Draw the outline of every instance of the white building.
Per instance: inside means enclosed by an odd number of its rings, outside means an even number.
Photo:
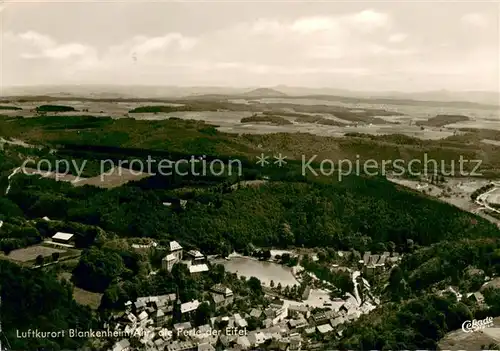
[[[322,334],[325,334],[330,332],[334,330],[330,324],[325,324],[323,325],[317,326],[317,330]]]
[[[171,271],[173,266],[177,263],[181,261],[183,256],[183,249],[181,245],[176,241],[171,241],[169,244],[169,248],[170,252],[167,256],[162,259],[162,268],[166,270]]]
[[[62,232],[58,232],[53,236],[52,237],[52,241],[54,242],[66,244],[71,244],[74,238],[74,234],[66,233]]]
[[[205,257],[200,251],[196,250],[191,250],[187,252],[188,256],[191,258],[192,264],[196,264],[203,263],[205,259]]]
[[[182,260],[183,256],[183,249],[181,245],[176,241],[171,241],[169,245],[170,250],[170,254],[174,254],[177,257],[178,261]]]
[[[167,256],[162,259],[162,268],[166,270],[171,271],[175,263],[179,262],[177,256],[173,254],[168,254]]]
[[[181,312],[182,314],[191,312],[197,310],[200,304],[201,303],[197,300],[193,300],[193,301],[181,304]]]
[[[130,343],[127,339],[123,339],[115,344],[113,347],[112,351],[126,351],[130,350]]]
[[[196,265],[191,265],[189,268],[189,270],[191,274],[205,272],[209,271],[209,268],[207,264],[198,264]]]

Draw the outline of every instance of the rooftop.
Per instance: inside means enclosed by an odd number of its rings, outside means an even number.
[[[204,258],[204,256],[200,251],[196,250],[191,250],[187,253],[191,256],[195,258]]]
[[[211,289],[213,292],[224,295],[231,295],[233,294],[232,290],[221,284],[215,284]]]
[[[224,296],[220,294],[212,293],[212,296],[213,300],[216,304],[219,303],[223,302],[225,299],[225,297]]]
[[[290,311],[305,312],[309,311],[309,308],[307,306],[303,305],[289,305],[288,310]]]
[[[251,310],[250,315],[251,316],[255,318],[259,318],[262,314],[262,310],[254,308],[254,309]]]
[[[331,325],[329,324],[322,324],[324,325],[317,326],[318,331],[323,334],[333,331],[333,329]]]
[[[188,341],[175,341],[168,345],[166,349],[169,351],[178,351],[191,350],[196,348],[198,346],[192,342]]]
[[[182,250],[182,246],[176,241],[171,241],[169,245],[170,247],[170,251],[173,251]]]
[[[181,313],[185,313],[190,312],[195,310],[199,307],[200,303],[198,300],[193,300],[195,301],[188,302],[181,304]]]
[[[209,271],[207,264],[201,264],[197,265],[193,265],[189,267],[190,274],[191,273],[196,273]]]
[[[61,232],[57,232],[53,237],[52,235],[52,239],[63,240],[67,241],[68,240],[69,240],[75,235],[73,234]]]
[[[190,323],[191,322],[185,322],[183,323],[178,323],[173,325],[174,329],[177,330],[191,329],[192,327]]]
[[[213,346],[208,343],[203,343],[205,344],[199,344],[198,347],[198,351],[215,351],[215,348]]]
[[[130,345],[129,341],[126,339],[122,339],[122,340],[116,343],[113,348],[113,351],[121,351],[129,347]]]
[[[163,258],[163,260],[168,261],[173,261],[177,259],[177,257],[173,254],[169,254]]]

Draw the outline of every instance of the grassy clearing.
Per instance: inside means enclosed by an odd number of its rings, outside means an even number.
[[[42,255],[44,258],[44,264],[51,264],[55,261],[52,261],[52,253],[59,253],[59,258],[57,262],[60,262],[70,258],[79,257],[81,251],[77,249],[69,248],[57,248],[49,244],[43,243],[44,244],[30,246],[25,248],[14,250],[7,255],[0,254],[0,259],[5,259],[10,261],[21,265],[27,267],[31,267],[35,264],[37,256]]]
[[[319,163],[322,159],[341,160],[345,159],[354,160],[359,156],[361,160],[371,159],[380,162],[387,160],[423,160],[425,153],[428,158],[449,164],[453,159],[457,165],[461,157],[466,160],[482,160],[481,172],[492,177],[500,171],[499,146],[482,143],[472,133],[436,141],[422,140],[401,135],[368,136],[361,134],[341,138],[320,136],[303,133],[280,133],[261,135],[239,135],[220,132],[213,126],[200,121],[173,119],[158,121],[142,121],[129,118],[121,119],[90,117],[43,117],[30,119],[18,118],[0,119],[0,136],[56,146],[64,146],[59,154],[79,159],[95,160],[97,153],[112,154],[121,159],[138,154],[155,156],[154,152],[179,153],[185,155],[217,155],[217,157],[245,157],[251,160],[262,152],[271,153],[282,153],[290,159],[302,159],[304,154],[306,158],[316,155]],[[465,169],[476,167],[474,163],[465,163]]]
[[[103,293],[99,293],[91,292],[74,286],[73,291],[73,296],[77,303],[88,306],[93,309],[97,310],[100,304]]]
[[[22,110],[22,108],[15,106],[0,105],[0,110]]]
[[[37,256],[41,255],[45,258],[46,257],[50,257],[53,253],[57,253],[61,254],[66,253],[66,250],[56,249],[56,248],[39,245],[35,245],[37,246],[33,246],[25,248],[14,250],[7,255],[8,258],[14,261],[25,263],[35,260]]]
[[[98,293],[92,292],[73,286],[73,296],[76,302],[82,305],[86,305],[95,310],[99,307],[103,293]],[[65,271],[58,274],[58,278],[61,280],[65,280],[71,283],[72,276],[72,272]]]

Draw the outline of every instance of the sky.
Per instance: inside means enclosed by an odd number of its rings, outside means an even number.
[[[98,84],[135,85],[228,86],[238,87],[283,85],[372,91],[377,90],[420,91],[444,89],[457,91],[476,90],[498,91],[500,82],[499,57],[500,38],[499,5],[493,2],[421,1],[349,1],[156,1],[132,0],[82,1],[0,0],[1,41],[0,82],[3,87],[19,85]]]

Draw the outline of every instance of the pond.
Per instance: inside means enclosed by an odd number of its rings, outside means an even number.
[[[253,276],[259,279],[265,285],[269,286],[271,280],[273,280],[275,284],[281,283],[282,286],[299,284],[293,275],[291,269],[275,263],[260,261],[251,258],[243,257],[234,257],[229,260],[218,260],[214,262],[223,265],[227,271],[238,274],[238,276],[245,276],[247,279]]]

